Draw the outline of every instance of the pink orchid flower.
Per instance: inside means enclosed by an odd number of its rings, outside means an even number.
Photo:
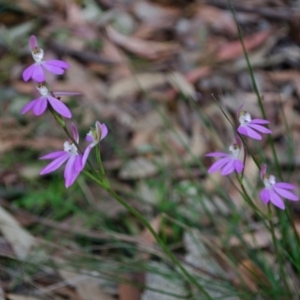
[[[261,190],[260,195],[261,200],[266,204],[270,201],[277,207],[283,210],[285,209],[285,205],[282,199],[283,198],[285,198],[291,201],[298,201],[299,199],[297,196],[290,191],[288,190],[293,190],[297,188],[293,185],[288,183],[282,182],[276,182],[275,176],[266,174],[266,165],[264,164],[261,169],[260,175],[262,180],[263,180],[265,187],[265,188]]]
[[[221,175],[225,176],[230,174],[235,171],[240,174],[244,168],[244,164],[243,163],[238,157],[239,156],[242,145],[241,141],[237,136],[236,141],[236,143],[232,144],[229,148],[229,150],[231,154],[220,152],[214,152],[206,154],[205,156],[212,157],[221,157],[221,158],[212,164],[208,171],[210,173],[217,172],[215,171],[221,170]]]
[[[58,96],[59,94],[63,95],[61,94],[67,95],[65,94],[73,95],[78,93],[70,93],[65,92],[57,93],[51,93],[48,89],[43,83],[39,83],[37,87],[36,87],[39,92],[42,96],[38,98],[31,101],[23,107],[21,113],[24,114],[32,109],[34,114],[38,116],[39,115],[43,114],[47,108],[48,102],[56,112],[64,117],[69,118],[73,117],[72,116],[71,112],[65,104],[56,98],[51,95],[53,95]]]
[[[87,141],[92,143],[85,149],[83,156],[82,163],[83,167],[84,167],[90,152],[92,148],[98,144],[103,139],[107,136],[108,132],[107,126],[104,124],[102,124],[98,121],[96,121],[95,126],[95,128],[91,128],[91,129],[87,135],[86,138]]]
[[[55,159],[40,171],[41,175],[47,174],[54,171],[60,167],[63,163],[67,161],[64,173],[65,184],[66,188],[72,185],[82,170],[83,169],[82,164],[82,155],[78,153],[78,149],[77,149],[76,145],[68,141],[64,142],[64,151],[58,151],[50,153],[40,158],[41,159]],[[79,135],[77,130],[74,124],[72,122],[72,134],[77,143],[79,143]]]
[[[33,59],[36,62],[24,70],[23,74],[23,81],[27,81],[31,78],[37,82],[44,82],[45,80],[45,76],[43,68],[54,74],[60,75],[64,73],[65,69],[70,68],[69,64],[63,61],[59,60],[49,60],[45,61],[43,60],[44,56],[44,52],[43,49],[39,48],[36,37],[33,34],[30,38],[29,43]]]
[[[252,119],[250,113],[243,111],[242,110],[243,105],[241,105],[237,112],[237,115],[240,125],[237,130],[240,134],[244,135],[257,140],[261,140],[262,138],[260,134],[258,132],[266,134],[270,134],[273,132],[267,128],[261,125],[269,124],[271,122],[270,121],[262,119]]]

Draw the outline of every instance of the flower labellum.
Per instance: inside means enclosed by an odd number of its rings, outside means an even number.
[[[298,201],[299,199],[295,194],[290,191],[295,189],[297,188],[293,185],[288,183],[282,182],[276,182],[276,180],[275,176],[266,174],[266,165],[264,164],[261,169],[260,175],[262,180],[263,180],[265,187],[265,188],[261,190],[260,195],[261,200],[266,204],[270,201],[274,205],[282,210],[285,209],[285,205],[282,199],[283,198],[287,199],[291,201]]]
[[[28,81],[31,77],[35,82],[44,82],[45,78],[44,69],[45,69],[54,74],[60,75],[64,73],[65,69],[70,68],[69,64],[61,60],[43,60],[44,56],[44,51],[38,46],[36,38],[33,34],[30,38],[29,43],[33,59],[34,59],[35,63],[25,69],[22,75],[24,81]]]

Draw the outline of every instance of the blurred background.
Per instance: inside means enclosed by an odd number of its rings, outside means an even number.
[[[214,299],[252,299],[262,286],[276,288],[276,267],[270,238],[260,222],[234,186],[235,178],[230,181],[216,173],[208,177],[206,171],[213,161],[203,156],[208,152],[226,150],[233,141],[235,133],[227,118],[237,125],[235,114],[240,104],[256,118],[261,114],[234,18],[227,1],[219,0],[76,0],[0,0],[0,285],[0,299],[23,300],[48,299],[119,300],[145,300],[200,299],[196,291],[181,278],[142,224],[99,187],[82,174],[68,190],[64,187],[63,168],[46,176],[40,176],[39,172],[48,163],[38,158],[48,153],[61,150],[67,137],[49,111],[38,117],[29,112],[21,116],[21,108],[30,101],[39,97],[33,81],[22,81],[22,71],[33,63],[28,43],[30,35],[35,35],[47,59],[61,59],[72,65],[61,77],[47,73],[47,82],[52,91],[80,92],[79,96],[64,96],[60,99],[69,107],[73,115],[72,121],[66,120],[68,128],[73,121],[79,129],[82,147],[86,147],[85,136],[97,119],[109,127],[109,134],[101,143],[101,155],[107,175],[115,191],[147,218],[177,256],[195,276],[199,276]],[[300,81],[300,2],[289,0],[231,0],[253,71],[254,76],[270,125],[283,178],[296,185],[299,181],[300,121],[299,113]],[[257,194],[261,186],[258,169],[250,157],[246,161],[246,187],[257,206],[265,210]],[[272,166],[274,161],[272,150],[265,137],[260,143],[250,141],[249,145],[259,160]],[[288,272],[292,287],[299,287],[299,274],[291,266]],[[300,230],[298,202],[291,204],[296,229]],[[95,157],[91,155],[91,161],[96,164]],[[275,299],[265,295],[262,299]],[[233,269],[243,274],[237,276]]]

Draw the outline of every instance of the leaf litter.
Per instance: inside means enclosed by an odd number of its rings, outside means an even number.
[[[74,115],[82,131],[91,126],[95,119],[104,119],[109,125],[112,140],[103,143],[104,166],[110,166],[108,174],[128,200],[136,205],[136,197],[142,201],[138,203],[138,208],[164,232],[169,230],[169,237],[175,237],[174,251],[179,257],[178,244],[184,248],[184,259],[193,272],[205,271],[207,280],[215,276],[229,276],[234,286],[244,285],[250,292],[257,292],[260,286],[257,277],[261,278],[265,285],[269,283],[261,269],[249,258],[239,257],[237,264],[238,275],[227,265],[220,262],[220,256],[226,259],[226,252],[244,248],[245,242],[251,250],[271,256],[272,240],[257,221],[239,193],[218,174],[207,177],[204,169],[208,166],[204,154],[217,148],[224,149],[233,141],[231,126],[218,107],[214,97],[231,121],[240,104],[244,103],[251,114],[261,116],[233,18],[223,1],[190,2],[174,1],[133,1],[129,6],[104,0],[79,2],[37,1],[34,6],[31,1],[22,0],[14,7],[5,2],[5,10],[0,12],[2,19],[0,45],[1,68],[0,133],[0,153],[3,163],[0,169],[1,197],[8,197],[8,191],[22,187],[22,194],[31,188],[38,188],[39,180],[27,166],[50,148],[56,149],[62,146],[64,138],[49,117],[47,126],[39,119],[33,120],[31,115],[21,117],[16,111],[34,92],[34,87],[22,83],[20,76],[22,71],[28,64],[27,39],[30,34],[37,34],[52,51],[51,55],[65,59],[72,65],[72,70],[59,80],[52,82],[56,90],[69,90],[82,93],[81,97],[62,99],[74,107]],[[8,299],[40,299],[39,288],[50,291],[42,296],[58,299],[127,299],[134,299],[174,299],[187,294],[186,286],[172,269],[158,256],[144,252],[138,247],[143,230],[138,221],[123,210],[107,204],[110,200],[88,182],[76,205],[89,217],[79,226],[87,226],[81,233],[86,239],[80,240],[70,226],[56,234],[62,242],[63,251],[55,250],[46,243],[46,237],[70,220],[76,220],[78,212],[69,215],[54,226],[51,206],[40,212],[45,219],[36,219],[34,228],[18,224],[14,201],[20,205],[16,196],[0,215],[1,235],[11,249],[10,255],[20,262],[37,253],[35,247],[43,248],[40,260],[33,271],[25,272],[29,281],[22,277],[19,269],[7,265],[2,294]],[[295,34],[298,25],[286,20],[296,18],[295,9],[283,0],[234,3],[247,51],[255,72],[255,77],[273,130],[278,157],[284,176],[288,176],[290,167],[292,182],[298,182],[297,174],[300,141],[299,128],[299,38]],[[105,276],[111,281],[120,281],[118,287],[106,290],[96,276],[82,275],[75,267],[71,273],[61,272],[54,279],[55,270],[47,261],[58,258],[72,247],[77,248],[78,261],[83,261],[84,270],[103,271],[103,260],[114,259],[119,265],[121,279],[116,266],[112,264]],[[226,220],[232,217],[228,202],[220,196],[220,185],[243,219],[240,235],[228,238],[225,248],[222,237],[226,232]],[[266,212],[253,188],[258,181],[259,173],[253,161],[247,156],[247,171],[245,175],[245,187],[261,211]],[[201,230],[201,235],[193,239],[184,226],[165,225],[162,212]],[[291,142],[285,134],[288,125],[294,141],[293,160],[285,153]],[[84,204],[88,194],[94,199],[97,212],[93,212]],[[203,237],[210,240],[212,227],[216,232],[211,240],[218,247],[214,251],[203,242]],[[272,159],[272,152],[265,142],[257,154],[264,153],[267,159]],[[153,240],[144,231],[149,248],[157,254],[158,249]],[[225,289],[219,281],[218,290],[211,289],[214,297],[221,297]],[[17,287],[10,284],[13,280],[10,272],[16,272],[21,278]],[[27,148],[31,151],[28,161],[18,160]],[[139,288],[132,287],[135,276],[142,278]],[[78,282],[66,283],[65,279],[86,276]],[[242,299],[232,289],[227,299]],[[291,281],[297,284],[297,275],[291,271]],[[299,203],[293,203],[292,210],[299,213]],[[74,265],[74,260],[68,257],[64,264]],[[124,259],[132,259],[130,268]],[[100,210],[110,210],[99,217]],[[244,226],[246,221],[251,225],[250,229]],[[70,199],[61,199],[63,204]]]

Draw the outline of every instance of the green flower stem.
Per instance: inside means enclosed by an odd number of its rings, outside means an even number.
[[[209,300],[213,300],[209,294],[206,291],[192,275],[184,268],[180,262],[176,257],[168,248],[163,241],[149,223],[142,215],[125,201],[119,196],[109,187],[110,188],[106,189],[108,193],[130,212],[140,220],[143,224],[151,233],[157,242],[173,262],[176,266],[177,265],[186,278],[187,279],[197,287]]]
[[[290,292],[290,290],[287,281],[287,273],[286,275],[283,266],[282,256],[279,250],[279,249],[276,236],[275,235],[275,230],[273,222],[271,218],[269,220],[270,225],[270,229],[272,237],[272,242],[273,242],[276,255],[279,261],[279,267],[281,278],[282,279],[285,286],[285,290]],[[268,212],[270,216],[272,215],[270,205],[268,207]]]
[[[259,92],[251,65],[247,52],[243,39],[240,27],[237,20],[235,12],[232,5],[231,0],[228,0],[229,6],[235,21],[238,32],[238,36],[242,46],[243,51],[246,61],[250,76],[253,88],[258,100],[258,102],[262,115],[264,119],[267,119],[266,115],[262,101],[262,99]],[[282,179],[282,174],[279,162],[275,148],[274,142],[271,136],[269,134],[268,137],[268,143],[270,144],[275,162],[276,168],[280,178]]]

